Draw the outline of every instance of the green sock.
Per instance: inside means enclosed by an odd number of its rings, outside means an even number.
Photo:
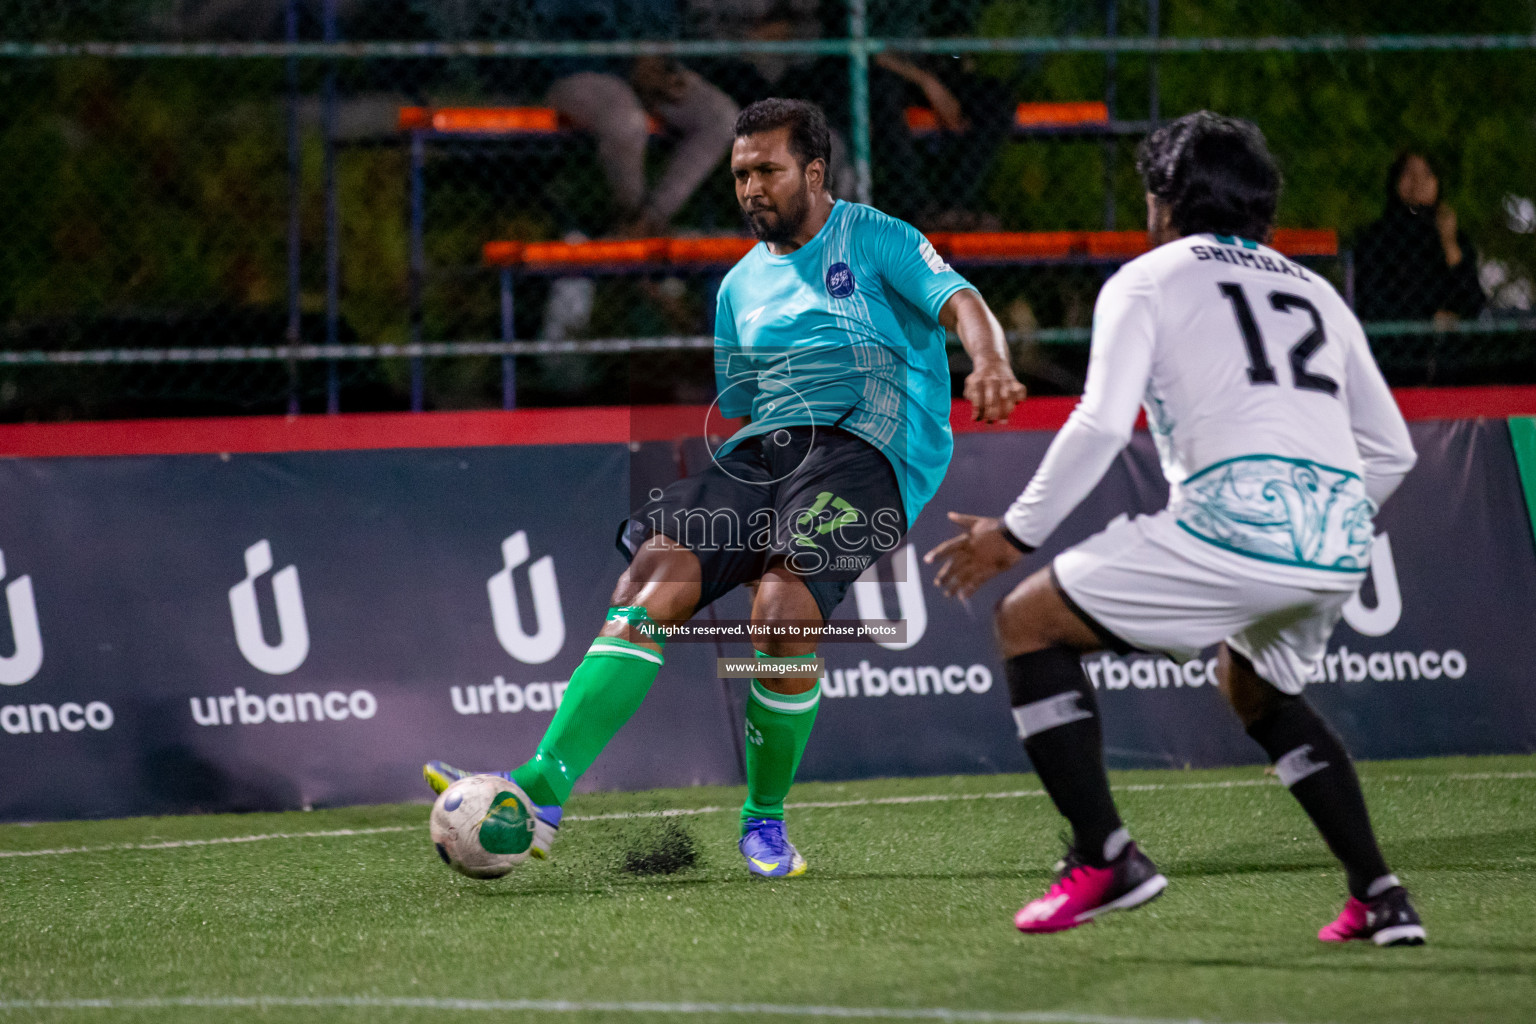
[[[564,804],[575,785],[618,731],[640,707],[662,665],[663,655],[624,639],[600,636],[596,639],[572,677],[559,706],[533,758],[512,772],[513,779],[537,805]]]
[[[820,696],[819,685],[802,694],[786,695],[772,692],[753,679],[745,714],[745,758],[748,796],[741,813],[744,833],[746,820],[750,818],[784,819],[784,799],[789,792],[815,720]]]

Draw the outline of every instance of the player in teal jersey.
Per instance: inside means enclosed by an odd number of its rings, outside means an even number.
[[[714,452],[710,467],[655,493],[620,526],[619,546],[631,563],[617,583],[606,622],[575,674],[533,759],[505,774],[527,794],[536,827],[534,855],[546,857],[564,804],[578,778],[639,706],[664,662],[665,626],[682,623],[739,584],[752,588],[752,624],[822,626],[860,573],[900,541],[937,489],[952,456],[946,329],[956,331],[974,366],[963,388],[978,420],[1004,421],[1025,394],[1010,367],[1002,329],[976,290],[949,267],[915,228],[868,207],[834,200],[827,187],[830,134],[820,109],[805,102],[774,99],[749,105],[737,119],[731,163],[739,203],[759,243],[727,274],[717,301],[716,333],[717,407],[725,417],[748,416],[750,421]],[[745,722],[747,789],[739,848],[752,873],[770,878],[800,875],[807,863],[784,835],[784,804],[815,719],[819,679],[797,659],[814,659],[818,637],[811,636],[757,638],[761,675],[752,681]],[[423,771],[438,792],[464,773],[434,760]]]

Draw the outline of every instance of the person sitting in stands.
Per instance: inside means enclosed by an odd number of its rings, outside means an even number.
[[[1434,320],[1442,325],[1477,316],[1487,303],[1479,282],[1476,253],[1466,233],[1458,228],[1456,213],[1443,201],[1440,180],[1427,156],[1409,149],[1398,156],[1389,169],[1387,205],[1381,217],[1364,230],[1357,245],[1358,277],[1356,311],[1362,321]]]
[[[1011,130],[1015,108],[1011,85],[977,72],[972,58],[941,54],[883,51],[873,57],[869,87],[875,193],[895,215],[907,217],[926,230],[994,230],[1000,225],[982,209],[991,166]],[[917,0],[889,0],[871,7],[869,28],[871,36],[901,39],[958,37],[975,34],[978,13],[972,0],[956,0],[940,5]],[[914,104],[932,109],[940,132],[925,138],[915,138],[908,126],[905,109]]]
[[[742,107],[770,97],[803,99],[834,111],[845,105],[849,84],[846,59],[802,54],[747,52],[729,56],[708,58],[696,62],[697,67]],[[752,43],[814,40],[825,36],[821,0],[687,0],[684,4],[689,37],[696,39]],[[833,128],[827,187],[837,199],[855,200],[855,178],[844,133]]]
[[[627,62],[617,58],[585,57],[558,60],[546,101],[575,127],[596,136],[600,158],[617,208],[616,223],[620,234],[645,235],[661,233],[730,148],[737,106],[727,95],[670,57],[645,56]],[[549,41],[667,40],[679,36],[682,21],[672,0],[534,0],[531,10],[537,38]],[[645,150],[649,135],[647,112],[656,116],[677,139],[668,167],[648,190],[644,170]]]

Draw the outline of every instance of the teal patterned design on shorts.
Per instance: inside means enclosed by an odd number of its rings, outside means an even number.
[[[1354,473],[1303,460],[1266,455],[1241,457],[1216,463],[1185,481],[1172,509],[1180,526],[1196,537],[1233,552],[1268,561],[1301,567],[1359,574],[1368,568],[1376,506],[1365,493],[1363,481]]]

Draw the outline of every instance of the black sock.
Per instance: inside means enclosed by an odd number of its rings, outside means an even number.
[[[1365,901],[1395,884],[1376,842],[1357,775],[1341,739],[1302,697],[1284,696],[1279,707],[1247,727],[1248,734],[1263,747],[1275,765],[1280,778],[1307,813],[1331,850],[1345,867],[1350,894]]]
[[[1096,867],[1118,856],[1128,840],[1112,798],[1103,762],[1102,735],[1095,695],[1083,672],[1078,652],[1059,646],[1008,658],[1006,668],[1014,714],[1025,749],[1050,798],[1073,827],[1075,852]]]

